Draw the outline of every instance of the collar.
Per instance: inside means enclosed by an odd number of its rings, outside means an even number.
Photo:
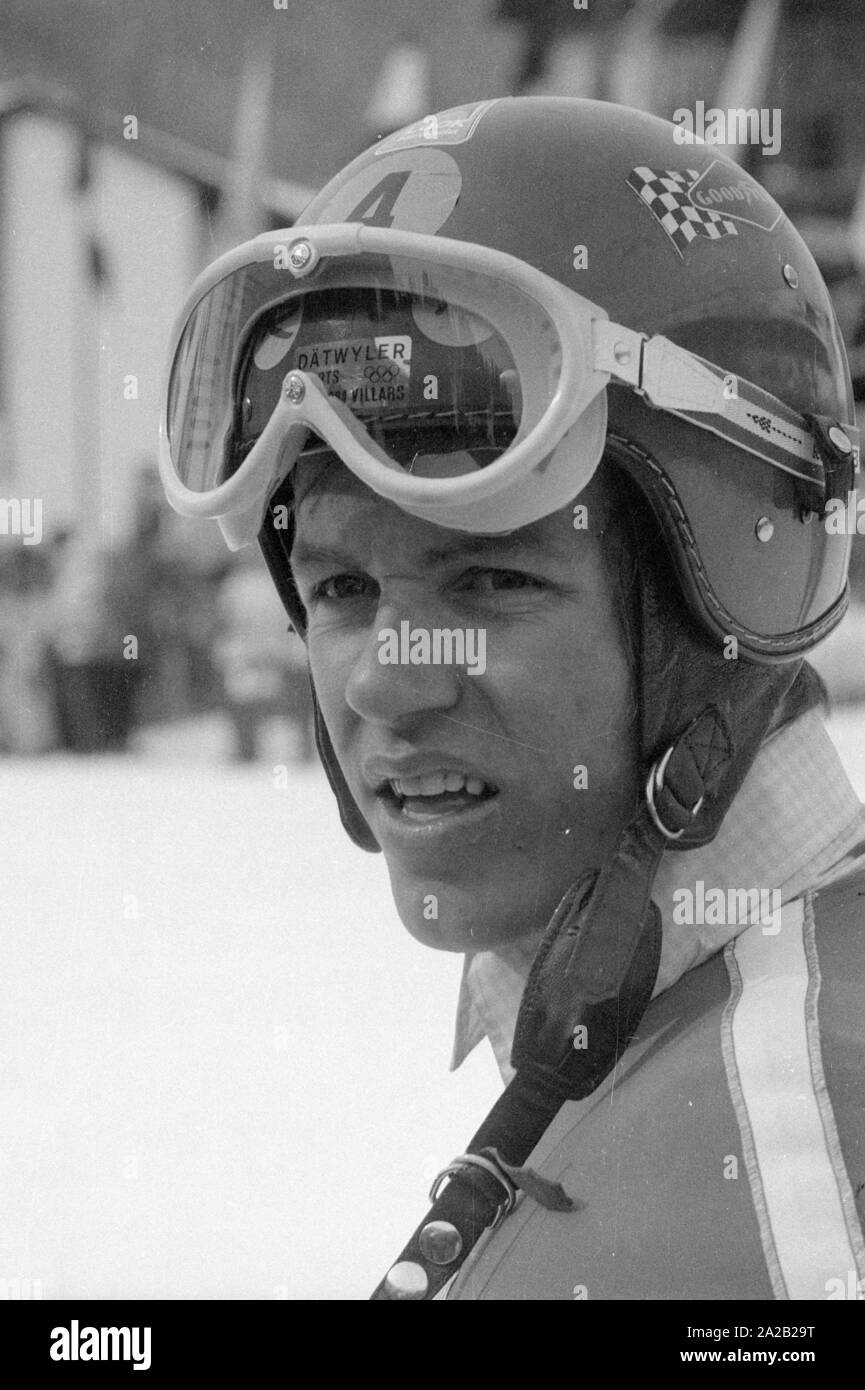
[[[661,913],[663,932],[661,960],[653,998],[671,987],[684,973],[702,963],[750,925],[749,917],[722,925],[678,923],[681,890],[700,891],[754,888],[779,892],[778,907],[842,874],[853,848],[865,838],[865,811],[844,772],[841,761],[817,711],[810,711],[769,738],[762,746],[713,842],[686,852],[667,851],[661,861],[651,894]],[[466,953],[460,989],[451,1070],[456,1069],[485,1035],[489,1038],[505,1084],[514,1076],[509,1060],[518,1009],[538,943],[534,941],[488,951]]]

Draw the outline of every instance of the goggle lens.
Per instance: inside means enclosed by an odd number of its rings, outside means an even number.
[[[287,275],[262,262],[242,267],[212,287],[191,313],[174,358],[168,394],[167,438],[176,475],[186,488],[202,494],[218,487],[235,473],[271,419],[287,374],[295,369],[317,377],[330,397],[349,409],[373,442],[406,472],[421,478],[460,477],[491,464],[543,417],[558,386],[562,356],[557,331],[545,310],[519,289],[473,271],[434,267],[405,258],[365,255],[326,263],[312,285],[286,284]]]

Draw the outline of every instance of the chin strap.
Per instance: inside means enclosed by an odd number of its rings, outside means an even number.
[[[484,1232],[496,1226],[515,1206],[518,1188],[551,1209],[574,1212],[580,1206],[561,1189],[523,1166],[566,1100],[583,1100],[605,1079],[631,1041],[652,996],[660,958],[662,921],[650,893],[661,856],[671,843],[681,839],[722,782],[733,754],[729,734],[721,713],[714,706],[701,713],[654,764],[649,775],[646,796],[601,873],[587,872],[570,887],[550,922],[532,966],[519,1011],[512,1053],[515,1075],[463,1153],[435,1181],[431,1194],[432,1206],[371,1299],[430,1301],[460,1268]]]

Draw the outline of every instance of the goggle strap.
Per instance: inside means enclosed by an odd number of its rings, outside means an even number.
[[[650,338],[609,321],[593,321],[594,366],[619,383],[628,385],[651,405],[674,414],[822,490],[825,486],[825,471],[809,421],[774,396],[735,374],[727,372],[657,334]],[[857,431],[845,425],[856,449]]]
[[[702,419],[693,418],[693,408],[673,411],[703,428],[721,435],[735,445],[792,474],[821,488],[825,485],[825,472],[812,431],[806,419],[774,396],[735,374],[726,373],[711,364],[703,364],[715,378],[717,386],[714,408],[704,413]]]

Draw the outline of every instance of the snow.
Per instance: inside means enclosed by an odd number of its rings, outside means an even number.
[[[499,1090],[497,1072],[486,1044],[455,1075],[447,1071],[461,960],[414,944],[395,916],[383,860],[354,848],[339,827],[335,804],[319,769],[291,767],[287,786],[274,770],[280,753],[275,738],[267,760],[240,768],[221,761],[225,732],[214,724],[149,738],[134,755],[88,760],[61,757],[6,761],[0,770],[6,956],[0,990],[3,1221],[0,1225],[0,1280],[38,1280],[43,1298],[229,1298],[350,1299],[367,1297],[423,1214],[431,1177],[465,1145]],[[865,796],[865,708],[852,705],[829,725],[860,793]]]
[[[185,745],[186,760],[135,759],[6,761],[0,772],[7,949],[0,991],[3,1221],[0,1225],[0,1279],[40,1281],[44,1298],[363,1298],[370,1294],[424,1211],[433,1175],[464,1147],[498,1091],[497,1071],[487,1048],[456,1075],[447,1072],[461,959],[420,947],[403,930],[392,907],[383,860],[354,848],[341,829],[332,797],[320,771],[291,769],[286,788],[268,761],[244,768],[216,764]]]

